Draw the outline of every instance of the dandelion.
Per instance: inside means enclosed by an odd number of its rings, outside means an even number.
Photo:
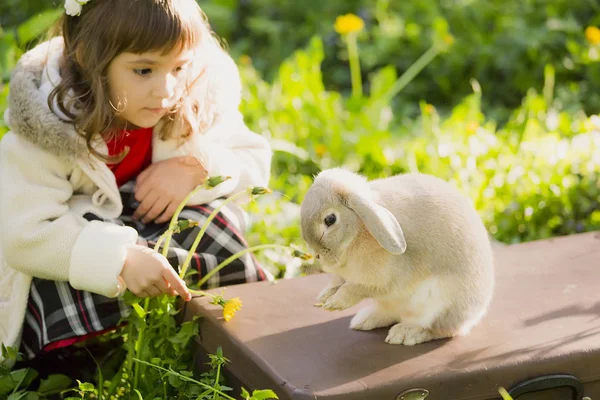
[[[443,41],[446,45],[451,46],[454,42],[455,41],[454,37],[450,34],[446,34],[443,38]]]
[[[179,220],[173,229],[173,233],[179,233],[183,231],[191,228],[199,226],[199,222],[194,220],[186,219],[188,220]]]
[[[600,30],[599,28],[594,26],[590,26],[585,30],[585,34],[586,38],[591,44],[595,45],[600,44]]]
[[[338,33],[343,35],[361,31],[364,27],[364,22],[361,18],[354,14],[349,13],[349,14],[338,16],[335,23],[334,28]]]
[[[312,255],[308,253],[303,252],[297,249],[294,249],[292,255],[294,257],[301,258],[299,259],[306,260],[310,260],[312,259]]]
[[[236,312],[240,310],[242,306],[242,302],[241,301],[237,296],[233,298],[225,301],[225,303],[223,306],[223,316],[224,320],[228,322],[229,321],[233,318]]]
[[[254,196],[258,195],[269,194],[267,193],[272,193],[272,190],[269,188],[262,187],[256,186],[258,187],[253,187],[249,189],[250,194]]]
[[[205,184],[207,188],[213,188],[227,180],[231,179],[231,177],[229,176],[224,176],[226,177],[220,176],[215,176],[207,179]]]
[[[360,69],[359,54],[357,40],[357,33],[364,28],[364,21],[359,17],[353,14],[345,14],[347,15],[338,16],[334,25],[335,30],[346,39],[350,67],[352,88],[352,93],[354,97],[362,97],[362,81]]]
[[[230,321],[241,308],[243,303],[239,297],[235,297],[227,300],[221,295],[213,294],[209,294],[213,299],[208,303],[221,306],[223,309],[223,317],[226,322]]]
[[[250,56],[244,54],[240,56],[239,60],[241,64],[246,65],[250,65],[252,62],[252,60]]]
[[[327,147],[325,145],[321,144],[317,144],[315,147],[315,151],[316,155],[320,157],[324,155],[327,151]]]
[[[466,127],[466,130],[468,134],[472,134],[476,132],[476,131],[479,127],[479,123],[475,121],[472,121],[468,123]]]

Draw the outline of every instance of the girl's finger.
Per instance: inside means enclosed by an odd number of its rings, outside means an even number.
[[[186,286],[184,281],[178,276],[173,268],[169,267],[170,268],[165,269],[163,273],[164,278],[179,295],[187,301],[191,300],[191,294]]]
[[[159,197],[142,219],[142,222],[147,223],[156,219],[160,215],[164,212],[165,208],[168,206],[169,202],[168,198],[163,197]]]
[[[159,200],[160,196],[157,191],[152,191],[145,197],[144,197],[136,210],[134,214],[134,218],[138,220],[144,217],[153,206]]]
[[[176,210],[178,206],[178,203],[172,201],[167,207],[165,210],[156,220],[157,223],[163,223],[169,221],[175,213]]]

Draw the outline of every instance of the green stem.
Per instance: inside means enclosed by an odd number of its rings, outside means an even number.
[[[442,51],[442,47],[438,45],[433,45],[398,78],[394,84],[382,98],[381,101],[387,103],[407,86],[417,75],[423,69]]]
[[[159,238],[156,243],[153,250],[158,252],[160,248],[160,246],[165,239],[167,235],[168,232],[170,232],[168,228]]]
[[[356,33],[351,33],[346,35],[351,76],[352,92],[353,97],[362,97],[362,84],[360,67],[359,56],[357,41],[357,37]]]
[[[134,346],[136,358],[141,360],[141,355],[143,342],[145,334],[145,323],[139,328],[139,333]],[[136,364],[134,367],[134,383],[132,389],[134,390],[138,388],[139,379],[141,372],[141,366]],[[146,312],[149,306],[149,302],[150,298],[145,298],[143,310],[144,309]],[[146,320],[145,315],[143,320]]]
[[[194,195],[200,190],[206,187],[203,185],[198,185],[193,191],[189,193],[186,197],[179,205],[172,217],[169,225],[169,229],[162,235],[166,236],[165,244],[163,248],[162,255],[166,257],[167,256],[172,234],[174,228],[177,223],[179,215],[185,206]]]
[[[211,222],[222,208],[229,203],[244,195],[248,195],[249,194],[248,190],[244,190],[235,194],[223,201],[221,205],[214,209],[205,222],[200,230],[188,252],[188,254],[181,269],[180,274],[180,278],[184,278],[186,272],[198,246],[204,234]]]
[[[135,352],[134,333],[134,328],[133,324],[129,323],[128,329],[129,331],[128,336],[128,340],[127,363],[127,367],[129,370],[129,376],[132,376],[133,370],[134,372],[133,356]],[[132,310],[131,310],[132,313],[136,311]]]
[[[190,382],[192,382],[204,388],[217,393],[222,396],[229,400],[236,400],[236,399],[204,383],[180,374],[176,372],[150,363],[139,359],[134,359],[134,361],[147,365],[160,370],[169,374],[177,375],[181,379]]]
[[[268,248],[283,248],[288,249],[289,247],[283,245],[275,244],[262,244],[264,245],[259,245],[247,248],[229,257],[222,262],[216,267],[210,271],[198,282],[197,286],[200,287],[212,276],[220,270],[232,262],[246,253],[251,252],[257,250]]]
[[[215,386],[218,386],[219,384],[220,374],[221,366],[220,363],[217,367],[217,371],[216,376]],[[214,392],[213,395],[213,400],[215,400],[217,397],[217,392]]]

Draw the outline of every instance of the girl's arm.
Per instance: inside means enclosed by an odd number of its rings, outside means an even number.
[[[56,157],[12,133],[7,133],[0,143],[0,229],[0,242],[5,262],[14,269],[38,278],[68,282],[76,289],[88,291],[111,297],[117,296],[120,290],[118,277],[122,270],[127,253],[126,246],[136,243],[137,233],[133,228],[97,221],[90,222],[70,210],[69,201],[73,193],[69,177],[73,165],[66,160]]]

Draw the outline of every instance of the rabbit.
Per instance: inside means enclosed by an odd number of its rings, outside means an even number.
[[[332,274],[332,281],[319,293],[318,300],[326,310],[341,310],[349,308],[368,298],[368,304],[355,314],[349,328],[356,330],[368,330],[390,326],[385,342],[392,344],[413,345],[433,340],[467,335],[486,313],[492,298],[495,280],[491,242],[482,220],[464,195],[444,180],[427,174],[409,173],[369,181],[363,176],[342,168],[331,168],[318,173],[303,200],[300,212],[301,234],[323,271]]]

